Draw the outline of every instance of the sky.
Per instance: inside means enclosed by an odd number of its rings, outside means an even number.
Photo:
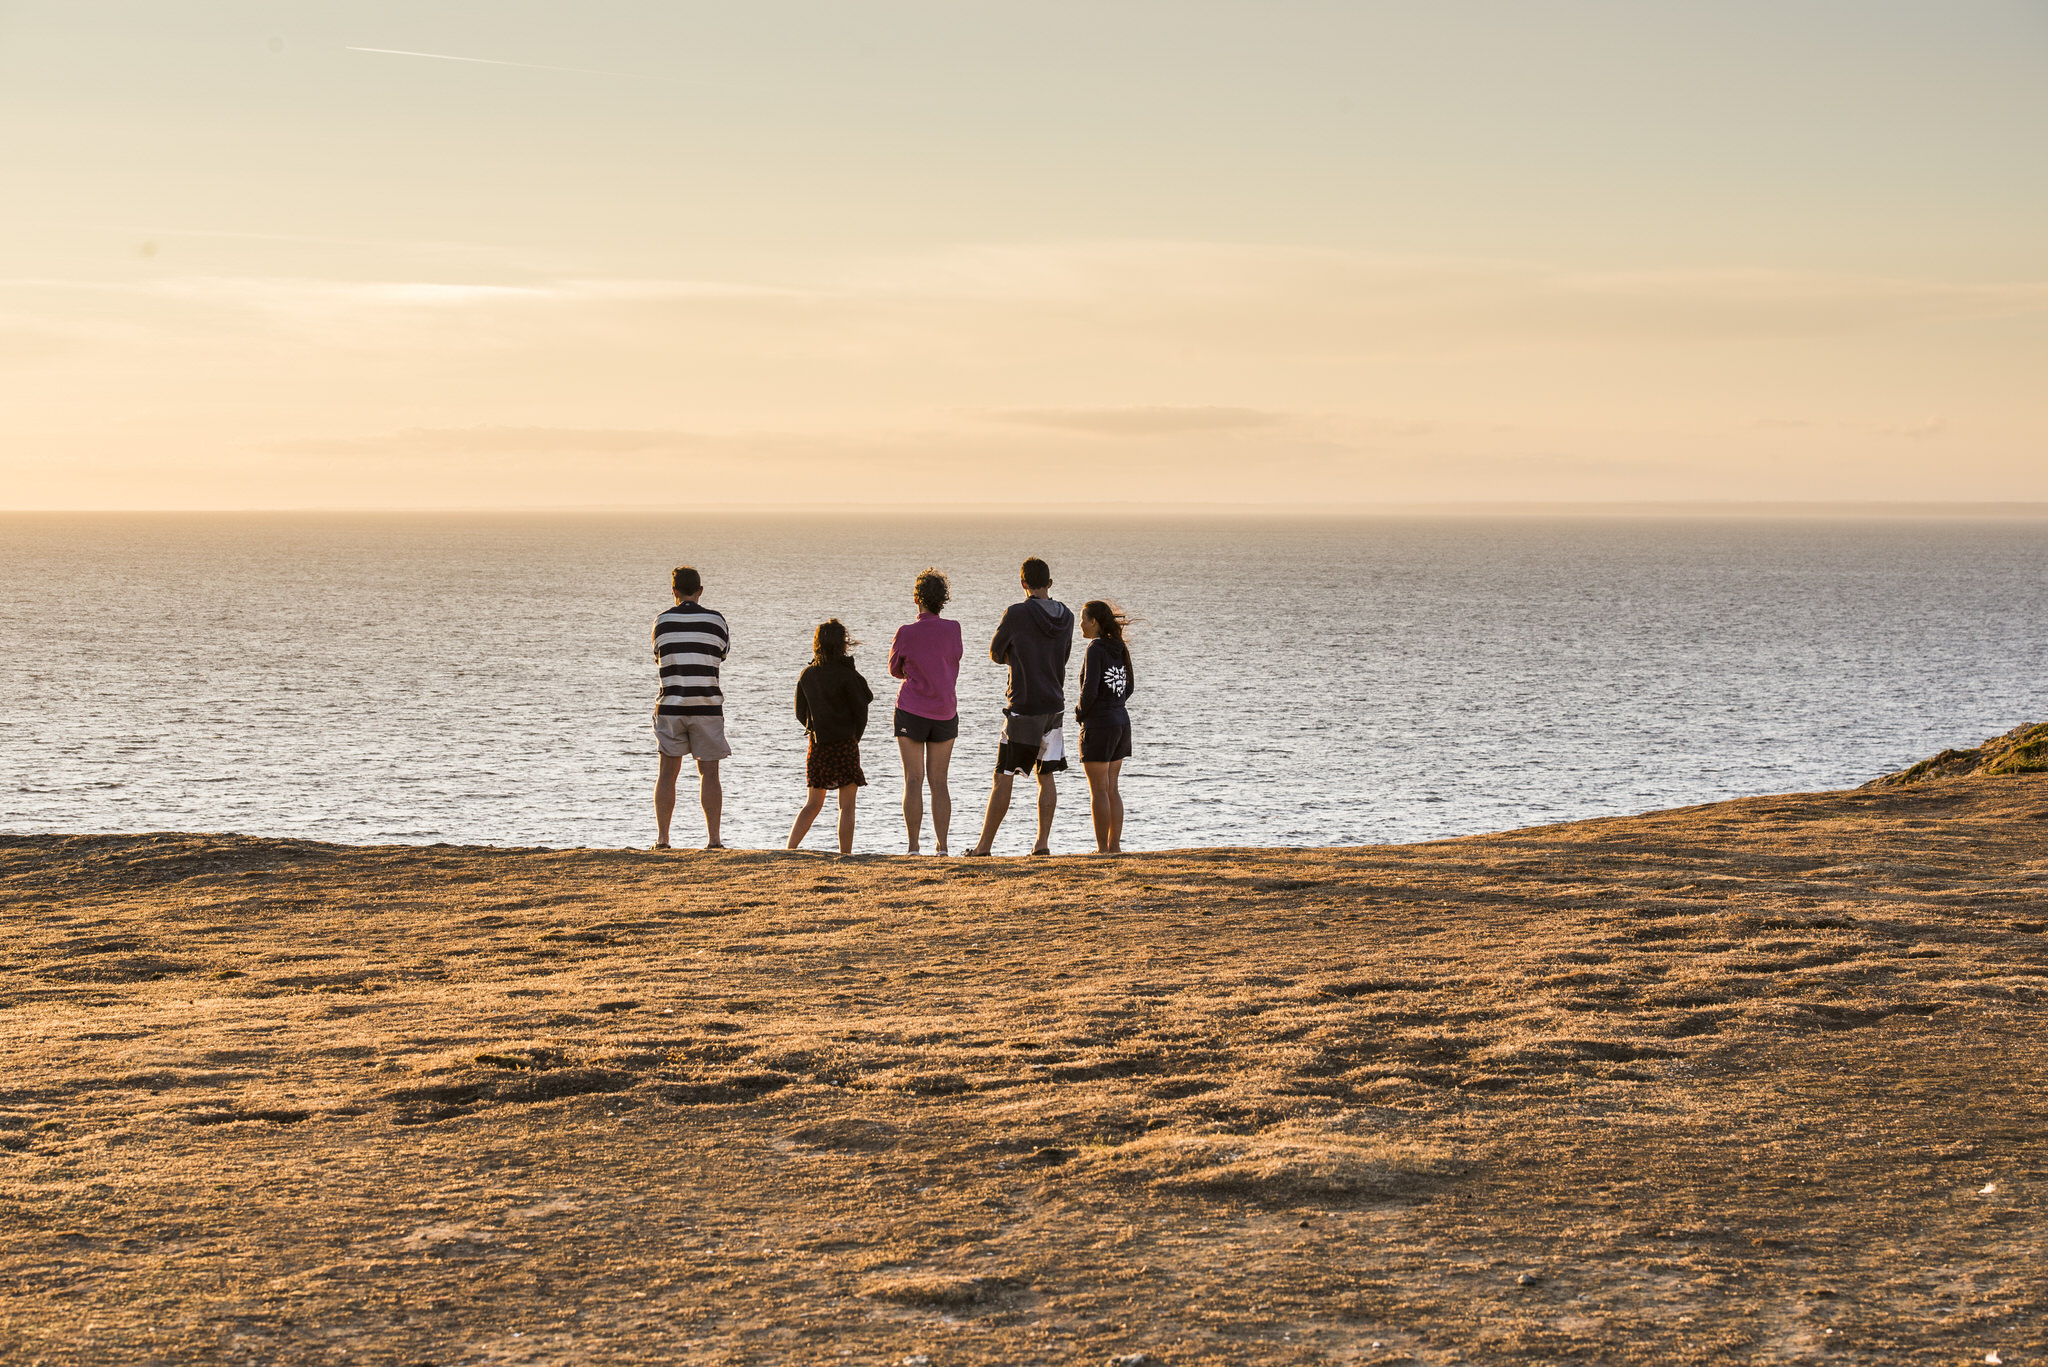
[[[743,6],[682,0],[0,1],[0,509],[689,507],[708,504],[1376,504],[1529,501],[2048,500],[2048,0],[1258,0],[1032,0],[752,0]]]

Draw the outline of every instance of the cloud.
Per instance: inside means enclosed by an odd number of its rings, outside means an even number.
[[[74,343],[53,331],[45,329],[15,329],[0,321],[0,365],[24,365],[42,362],[60,356],[73,349]]]
[[[267,444],[263,449],[279,454],[334,457],[418,456],[423,457],[625,455],[678,452],[714,440],[699,434],[675,430],[603,429],[481,425],[457,428],[415,428],[365,437],[291,439]]]
[[[569,73],[621,77],[632,79],[654,79],[642,73],[532,63],[406,50],[351,45],[343,47],[345,51],[368,54],[388,55],[463,63]]]
[[[992,420],[1006,424],[1107,437],[1145,437],[1238,431],[1272,428],[1287,422],[1285,414],[1257,409],[1213,406],[1143,406],[1135,407],[1063,409],[1056,408],[1001,410],[986,415]]]
[[[1925,440],[1941,436],[1946,430],[1948,425],[1945,418],[1934,416],[1915,422],[1879,426],[1876,431],[1883,435],[1900,436],[1918,440]]]
[[[1143,335],[1216,349],[1339,354],[1488,338],[1498,340],[1810,337],[1932,322],[2048,315],[2048,281],[1964,282],[1765,270],[1569,271],[1526,261],[1385,256],[1306,248],[1163,242],[966,246],[892,258],[809,263],[768,280],[527,275],[522,278],[345,280],[281,277],[161,276],[121,281],[0,280],[0,292],[89,291],[289,320],[410,319],[425,313],[490,314],[498,320],[549,328],[571,313],[622,321],[741,326],[786,333],[799,350],[817,349],[817,333],[884,344],[958,335],[965,324],[992,333]]]
[[[0,414],[0,501],[34,452],[144,450],[197,467],[232,448],[232,463],[351,507],[496,497],[577,502],[674,481],[735,501],[868,496],[875,487],[919,486],[1000,499],[1024,468],[1133,498],[1194,498],[1255,464],[1265,484],[1347,498],[1594,496],[1766,496],[1825,468],[1865,481],[1871,460],[1894,462],[1885,491],[1921,496],[1951,475],[1938,457],[1967,425],[1972,468],[2028,497],[2039,493],[2041,409],[2030,361],[2048,314],[2048,284],[1888,279],[1816,272],[1585,272],[1514,261],[1398,258],[1304,248],[1132,242],[989,246],[836,261],[787,259],[716,278],[460,267],[393,269],[382,279],[167,274],[123,258],[110,279],[0,279],[0,376],[35,371]],[[1671,462],[1711,446],[1723,462],[1678,472]]]

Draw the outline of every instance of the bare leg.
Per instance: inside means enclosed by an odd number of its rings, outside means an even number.
[[[903,766],[904,786],[902,802],[903,816],[908,835],[908,853],[919,854],[923,812],[923,789],[925,778],[925,748],[923,743],[899,736],[897,741]],[[939,842],[943,848],[943,835]]]
[[[670,847],[670,828],[675,802],[677,780],[683,757],[664,754],[659,755],[658,775],[654,801],[658,832],[655,848],[665,849]]]
[[[1109,853],[1121,854],[1121,833],[1124,821],[1124,807],[1119,786],[1121,759],[1108,763],[1107,785],[1110,801],[1111,816],[1109,838]]]
[[[838,834],[840,854],[849,856],[853,851],[853,843],[855,824],[855,804],[859,786],[850,784],[838,789],[839,805]]]
[[[698,760],[700,778],[700,798],[707,829],[707,849],[724,849],[720,839],[720,824],[722,812],[722,788],[718,760]]]
[[[792,826],[786,846],[790,850],[798,849],[824,803],[826,790],[819,788],[808,788],[806,801],[797,816]]]
[[[1042,772],[1038,775],[1039,789],[1038,812],[1038,838],[1032,854],[1049,854],[1049,838],[1057,802],[1057,790],[1052,772]]]
[[[1089,786],[1090,810],[1098,854],[1108,854],[1112,851],[1113,829],[1113,793],[1110,762],[1084,762],[1083,766]]]
[[[968,852],[973,855],[989,855],[993,840],[1009,808],[1014,775],[999,772],[994,777],[980,842]]]
[[[931,791],[931,808],[936,850],[939,855],[947,854],[951,807],[948,777],[951,754],[955,741],[929,743],[925,750],[926,769]]]

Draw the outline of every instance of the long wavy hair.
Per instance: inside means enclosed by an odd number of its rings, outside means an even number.
[[[813,645],[813,664],[822,665],[846,659],[852,649],[857,648],[860,642],[852,638],[841,621],[835,617],[819,625],[815,630]]]
[[[1130,650],[1124,636],[1124,628],[1130,624],[1130,618],[1112,603],[1102,600],[1089,600],[1082,607],[1082,619],[1095,621],[1100,631],[1100,638],[1111,643],[1128,668],[1131,664]]]

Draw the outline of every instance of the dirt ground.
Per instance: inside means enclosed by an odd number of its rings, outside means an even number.
[[[2047,1362],[2048,776],[2023,774],[1725,804],[1408,847],[971,861],[814,855],[363,848],[213,836],[1,837],[0,1358],[10,1363],[1088,1363]]]

